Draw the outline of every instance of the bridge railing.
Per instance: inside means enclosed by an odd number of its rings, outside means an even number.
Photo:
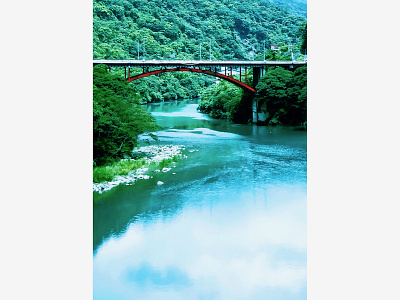
[[[206,60],[155,60],[157,59],[149,60],[108,60],[104,59],[102,60],[93,60],[93,65],[102,64],[112,67],[133,67],[137,66],[140,67],[144,66],[153,67],[161,66],[176,67],[180,66],[205,67],[241,67],[255,67],[278,66],[300,66],[308,64],[306,61],[293,61],[295,60],[287,61],[246,61],[224,60],[212,60],[214,61]]]

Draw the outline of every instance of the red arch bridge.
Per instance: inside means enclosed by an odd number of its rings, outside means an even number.
[[[145,77],[153,75],[160,74],[167,72],[174,72],[178,71],[199,73],[217,77],[230,82],[253,94],[256,93],[256,86],[260,78],[264,73],[266,67],[277,66],[287,69],[294,69],[306,65],[306,61],[238,61],[232,60],[230,61],[204,60],[119,60],[93,60],[93,65],[103,64],[109,67],[121,67],[125,68],[125,78],[129,81],[133,81]],[[253,103],[253,121],[258,121],[258,117],[256,103]],[[131,68],[142,68],[143,73],[131,76]],[[252,82],[248,82],[247,76],[249,68],[253,68],[253,78]],[[235,73],[237,78],[232,77]]]

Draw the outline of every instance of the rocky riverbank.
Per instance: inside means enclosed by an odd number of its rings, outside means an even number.
[[[172,168],[164,165],[169,161],[172,166],[176,163],[175,160],[176,160],[188,157],[181,152],[186,148],[182,145],[164,145],[160,146],[152,145],[150,146],[144,146],[139,148],[135,148],[132,152],[132,160],[142,159],[146,160],[144,166],[130,172],[126,175],[118,175],[114,177],[112,181],[106,181],[99,183],[93,182],[93,192],[96,192],[100,194],[113,188],[121,184],[132,185],[138,180],[144,180],[152,178],[151,172],[169,172]],[[163,184],[160,180],[157,184],[159,185]]]

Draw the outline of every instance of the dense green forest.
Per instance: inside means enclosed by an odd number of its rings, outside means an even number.
[[[93,59],[199,59],[201,54],[201,59],[263,59],[264,46],[268,49],[271,44],[278,44],[282,46],[290,44],[294,45],[294,53],[299,53],[299,41],[298,30],[305,20],[302,16],[292,14],[270,1],[257,0],[239,1],[217,0],[115,0],[94,0],[93,11]],[[199,96],[203,88],[214,82],[209,77],[188,73],[176,74],[170,73],[141,79],[134,84],[142,102],[150,102],[195,97]],[[283,47],[279,58],[274,51],[268,51],[266,59],[291,59],[288,49]],[[123,70],[114,70],[122,74]]]
[[[306,120],[307,82],[307,67],[300,67],[293,71],[288,70],[278,67],[272,67],[267,70],[265,74],[260,80],[256,88],[257,92],[255,99],[257,102],[259,112],[268,111],[268,116],[264,123],[265,124],[305,125]]]
[[[201,94],[201,99],[198,109],[202,112],[206,113],[215,118],[224,118],[229,119],[237,123],[246,123],[252,119],[252,97],[257,101],[258,112],[269,112],[265,121],[259,122],[259,125],[274,125],[278,124],[291,125],[304,125],[306,121],[307,93],[307,67],[300,67],[293,71],[287,70],[280,67],[269,67],[260,79],[256,87],[257,92],[256,96],[250,95],[240,88],[225,81],[220,82],[204,89]],[[250,73],[249,79],[251,82],[252,78]]]
[[[208,48],[211,40],[211,58],[216,59],[250,59],[253,52],[257,53],[262,52],[265,40],[267,47],[271,44],[296,44],[300,40],[296,34],[299,27],[306,19],[291,14],[269,1],[252,0],[242,1],[217,0],[94,0],[93,29],[94,37],[93,54],[95,59],[107,58],[122,59],[133,59],[138,57],[137,49],[139,45],[139,57],[148,59],[169,58],[184,59],[199,58],[201,44],[203,48],[203,58],[209,59]]]
[[[295,15],[300,16],[304,18],[307,18],[307,0],[270,0],[279,6],[285,9],[289,12]]]
[[[273,125],[280,124],[306,127],[307,97],[307,67],[305,66],[292,70],[286,70],[280,67],[270,67],[265,69],[265,74],[260,79],[256,87],[257,92],[255,96],[250,95],[238,87],[226,82],[220,82],[202,90],[200,103],[198,109],[202,112],[206,113],[215,118],[226,118],[238,123],[246,123],[252,120],[252,110],[251,106],[252,98],[257,102],[257,113],[267,113],[266,120],[259,120],[258,125]],[[303,23],[299,28],[297,33],[300,38],[298,49],[302,53],[306,53],[307,47],[307,24]],[[276,51],[269,50],[266,54],[266,60],[287,60],[289,56],[288,52]],[[252,70],[250,70],[248,82],[252,83]]]
[[[304,0],[285,1],[281,0],[250,0],[244,1],[211,0],[93,0],[93,59],[211,59],[258,60],[266,59],[271,60],[291,60],[293,51],[295,59],[305,53],[306,43],[306,24],[303,6]],[[107,164],[127,156],[137,142],[137,136],[143,132],[157,129],[154,119],[141,108],[139,104],[158,101],[164,101],[202,96],[200,109],[216,118],[228,118],[236,122],[242,123],[248,120],[252,96],[226,81],[215,84],[215,78],[209,76],[185,72],[167,73],[157,76],[146,77],[131,83],[124,81],[124,69],[113,68],[110,73],[105,66],[96,66],[93,71],[94,153],[94,165]],[[274,104],[285,98],[285,105],[272,113],[267,122],[287,124],[287,120],[299,109],[305,113],[296,122],[303,122],[305,117],[306,89],[304,82],[306,71],[302,70],[288,73],[270,69],[259,83],[260,92],[256,98],[261,107],[265,102],[270,109],[275,109]],[[279,92],[279,84],[271,90],[265,85],[275,72],[282,73],[285,80],[285,93]],[[268,50],[271,44],[281,45],[281,51]],[[142,73],[142,69],[133,69],[131,74]]]
[[[111,163],[121,158],[128,157],[132,150],[137,144],[137,136],[146,131],[150,131],[159,129],[153,117],[144,110],[139,104],[139,98],[133,87],[129,83],[119,76],[108,72],[107,67],[103,65],[94,67],[93,74],[93,158],[95,166],[103,165],[107,163]]]

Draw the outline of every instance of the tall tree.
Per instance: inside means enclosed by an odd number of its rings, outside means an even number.
[[[158,128],[153,117],[137,104],[139,101],[133,88],[122,78],[116,74],[111,74],[107,71],[107,67],[103,65],[94,66],[93,75],[93,156],[95,165],[101,165],[112,162],[118,159],[129,156],[130,153],[137,144],[137,139],[138,135],[146,131],[154,130]]]
[[[298,35],[301,39],[301,45],[300,50],[302,54],[306,54],[307,52],[307,23],[303,23],[301,27],[300,27],[298,31]]]

